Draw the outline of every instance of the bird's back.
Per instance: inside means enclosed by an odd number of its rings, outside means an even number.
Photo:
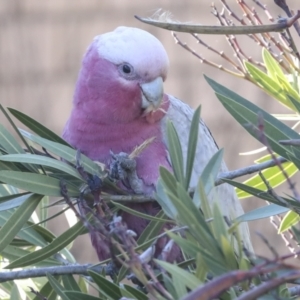
[[[184,164],[186,161],[187,157],[189,133],[194,112],[193,108],[174,97],[169,95],[170,105],[166,115],[161,122],[164,141],[167,146],[167,135],[166,131],[168,118],[172,122],[178,134],[182,149]],[[191,189],[196,187],[200,176],[203,170],[213,155],[219,150],[217,145],[209,130],[201,118],[199,124],[198,142],[196,150],[193,170],[190,185]],[[228,184],[223,184],[211,190],[208,197],[212,204],[215,199],[220,205],[221,211],[224,215],[236,217],[244,213],[243,209],[233,187]],[[245,223],[240,226],[242,233],[244,242],[248,250],[252,251],[252,245],[250,241],[250,237],[248,225]],[[223,160],[218,174],[228,171],[227,166]]]

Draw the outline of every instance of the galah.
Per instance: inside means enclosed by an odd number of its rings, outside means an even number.
[[[112,161],[112,153],[130,153],[146,140],[155,137],[154,141],[147,146],[136,158],[136,173],[142,184],[142,192],[146,195],[153,195],[159,176],[159,167],[163,166],[171,170],[171,166],[168,153],[168,142],[166,136],[166,125],[167,119],[172,121],[178,133],[182,148],[184,159],[187,157],[188,135],[194,110],[186,104],[172,96],[164,93],[163,83],[166,79],[169,65],[168,55],[159,40],[149,33],[138,28],[118,27],[114,31],[96,36],[86,52],[78,78],[74,95],[72,111],[63,131],[63,138],[76,148],[93,160],[103,162],[109,167]],[[202,171],[209,160],[218,148],[209,130],[201,119],[199,126],[199,135],[191,183],[191,187],[195,186]],[[243,210],[233,188],[226,183],[216,188],[221,211],[225,215],[230,217],[232,212],[237,216],[243,214]],[[140,235],[148,223],[147,221],[127,213],[123,212],[122,217],[128,228]],[[130,204],[131,208],[150,215],[156,214],[160,208],[157,203]],[[101,242],[92,234],[92,241],[100,260],[107,258],[110,254],[101,247]],[[242,236],[247,249],[252,250],[247,224],[241,224]],[[227,172],[227,167],[223,161],[220,172]]]

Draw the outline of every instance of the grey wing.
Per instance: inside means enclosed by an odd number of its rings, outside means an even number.
[[[182,149],[184,161],[186,161],[187,156],[189,132],[194,111],[192,108],[175,97],[169,95],[170,106],[165,117],[163,119],[161,123],[164,141],[167,146],[166,123],[167,119],[171,120],[177,131],[180,141]],[[209,130],[201,118],[199,125],[199,129],[198,140],[194,164],[190,186],[195,187],[204,168],[213,155],[218,151],[218,147]],[[223,214],[228,216],[233,215],[238,216],[244,213],[240,202],[237,197],[233,187],[227,184],[223,184],[215,188],[215,193],[211,192],[208,196],[210,201],[217,199],[219,203]],[[241,227],[244,241],[248,250],[252,251],[248,226],[245,222]],[[228,170],[224,161],[223,160],[219,173],[225,172]]]

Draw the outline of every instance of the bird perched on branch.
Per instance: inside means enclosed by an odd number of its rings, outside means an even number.
[[[76,86],[73,102],[73,107],[70,117],[65,126],[63,134],[64,139],[91,159],[105,163],[109,167],[113,160],[111,153],[130,153],[147,139],[156,138],[135,158],[136,164],[136,173],[140,183],[135,187],[122,186],[134,193],[141,192],[147,195],[153,194],[158,180],[160,165],[172,170],[168,155],[168,144],[166,136],[166,120],[171,119],[179,135],[184,158],[187,156],[188,134],[194,112],[190,107],[174,97],[164,93],[163,84],[167,77],[169,63],[167,54],[161,42],[148,32],[135,28],[119,27],[113,31],[95,37],[84,57]],[[201,119],[199,126],[199,136],[191,182],[191,186],[195,186],[198,178],[209,159],[219,150],[209,130]],[[219,202],[223,214],[229,216],[232,211],[237,215],[241,215],[243,210],[233,188],[226,183],[217,187]],[[128,228],[140,235],[148,222],[142,219],[124,212],[122,217]],[[150,215],[155,215],[159,208],[157,203],[137,203],[129,205],[131,208]],[[108,254],[102,249],[100,245],[92,235],[92,240],[100,260],[107,258]],[[246,247],[252,249],[247,225],[242,223],[242,234]],[[220,172],[228,171],[223,161]]]

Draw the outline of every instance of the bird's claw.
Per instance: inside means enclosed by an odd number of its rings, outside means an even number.
[[[110,165],[109,176],[112,180],[122,181],[125,186],[129,186],[136,194],[142,194],[143,192],[143,181],[139,178],[138,178],[136,170],[136,160],[132,158],[130,158],[128,154],[123,152],[118,153],[120,154],[115,154],[111,152],[112,161]]]

